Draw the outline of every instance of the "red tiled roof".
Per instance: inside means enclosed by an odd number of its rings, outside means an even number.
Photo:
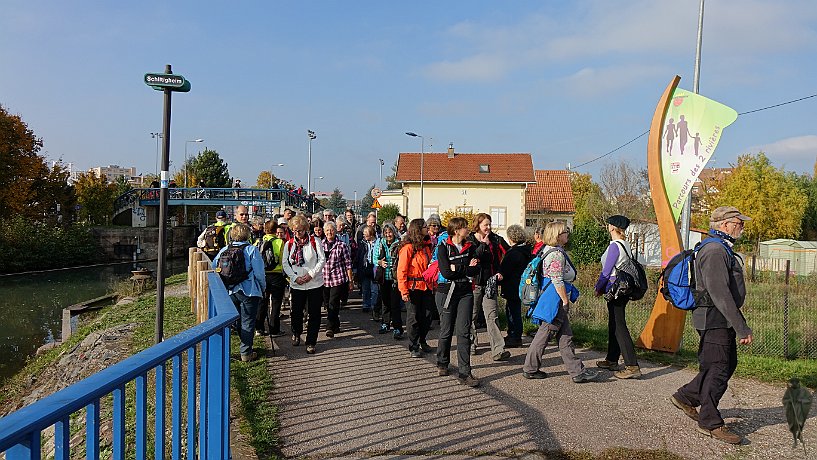
[[[569,175],[569,172],[565,170],[535,170],[536,183],[528,186],[526,193],[526,212],[547,211],[553,212],[568,213],[575,212],[575,207]]]
[[[531,183],[535,182],[531,155],[527,153],[456,153],[454,158],[449,159],[447,153],[423,153],[423,181],[429,182],[510,182]],[[396,182],[418,182],[420,178],[420,153],[399,153]],[[480,165],[488,165],[489,172],[480,172]]]

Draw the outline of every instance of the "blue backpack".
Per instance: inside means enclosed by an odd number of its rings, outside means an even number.
[[[660,291],[665,299],[678,309],[690,311],[697,307],[695,299],[696,288],[695,271],[695,261],[698,251],[705,245],[712,242],[718,242],[724,246],[734,263],[734,254],[731,248],[720,238],[709,237],[703,240],[692,249],[685,250],[671,258],[665,268],[661,272],[659,281]]]
[[[541,293],[542,288],[541,283],[541,264],[546,255],[558,249],[553,248],[545,252],[543,247],[533,258],[528,264],[522,274],[520,279],[519,290],[519,295],[522,305],[528,307],[535,306]]]

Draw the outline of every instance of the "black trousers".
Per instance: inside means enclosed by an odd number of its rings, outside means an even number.
[[[382,299],[382,324],[388,324],[394,329],[403,331],[403,325],[401,308],[400,303],[401,298],[398,290],[396,281],[392,280],[385,280],[380,287],[380,295]]]
[[[264,331],[267,327],[269,333],[276,334],[280,332],[280,313],[285,290],[286,282],[282,273],[266,273],[266,290],[264,294],[264,300],[258,310],[256,325],[256,330]]]
[[[718,409],[719,401],[727,389],[728,382],[737,367],[737,355],[736,334],[733,328],[722,329],[699,330],[700,340],[698,356],[699,364],[699,372],[692,381],[678,389],[674,396],[680,401],[695,407],[700,406],[699,415],[699,427],[710,430],[723,426],[724,422]]]
[[[620,355],[623,356],[625,365],[630,366],[636,366],[638,364],[631,335],[626,322],[625,309],[628,299],[624,298],[619,298],[607,302],[608,314],[608,348],[606,360],[612,362],[617,362]]]
[[[426,343],[426,337],[428,333],[430,323],[428,314],[429,310],[435,308],[433,292],[429,290],[409,290],[409,300],[406,302],[407,314],[406,326],[410,343],[408,348],[413,351],[419,350],[419,343]]]
[[[341,300],[344,294],[348,294],[349,287],[348,282],[346,282],[339,285],[330,287],[323,286],[324,299],[328,306],[327,309],[327,330],[331,330],[334,332],[339,332],[340,328],[340,320],[339,315],[341,304]]]
[[[291,289],[292,304],[291,317],[291,324],[294,337],[302,335],[304,307],[308,310],[307,331],[305,345],[314,345],[316,344],[321,322],[321,310],[323,298],[322,286],[306,290]]]

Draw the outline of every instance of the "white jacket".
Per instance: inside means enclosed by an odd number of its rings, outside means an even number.
[[[319,241],[310,236],[310,240],[303,248],[304,264],[301,266],[294,265],[294,254],[289,253],[294,250],[295,246],[294,242],[289,241],[283,244],[282,259],[282,266],[283,270],[290,280],[290,285],[291,289],[304,290],[312,289],[324,286],[323,273],[323,267],[325,263],[325,254]],[[297,284],[296,279],[308,273],[312,278],[309,282],[302,284]],[[316,242],[313,247],[312,241]]]

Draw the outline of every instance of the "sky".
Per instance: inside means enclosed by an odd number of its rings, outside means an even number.
[[[101,1],[43,2],[3,0],[0,12],[0,104],[21,117],[44,143],[43,154],[79,169],[116,164],[152,174],[157,168],[157,143],[150,133],[162,130],[163,94],[144,85],[144,73],[163,72],[166,63],[192,83],[190,93],[175,93],[172,98],[171,173],[183,163],[185,151],[192,156],[205,147],[216,150],[245,185],[254,184],[261,169],[307,187],[308,129],[317,133],[312,145],[313,191],[339,189],[348,197],[381,182],[379,159],[384,159],[383,176],[388,175],[400,152],[419,152],[422,141],[404,132],[421,133],[424,151],[444,152],[450,142],[459,153],[531,152],[535,169],[561,169],[586,163],[615,149],[647,131],[660,94],[676,74],[682,77],[679,87],[692,91],[699,1],[622,1],[375,1],[109,2]],[[741,113],[817,94],[817,1],[708,0],[704,16],[700,93]],[[789,171],[811,174],[817,157],[817,97],[741,116],[725,131],[710,166],[726,167],[743,154],[764,151],[774,164]],[[574,170],[596,176],[610,162],[622,160],[640,168],[646,165],[646,136],[613,153]]]

